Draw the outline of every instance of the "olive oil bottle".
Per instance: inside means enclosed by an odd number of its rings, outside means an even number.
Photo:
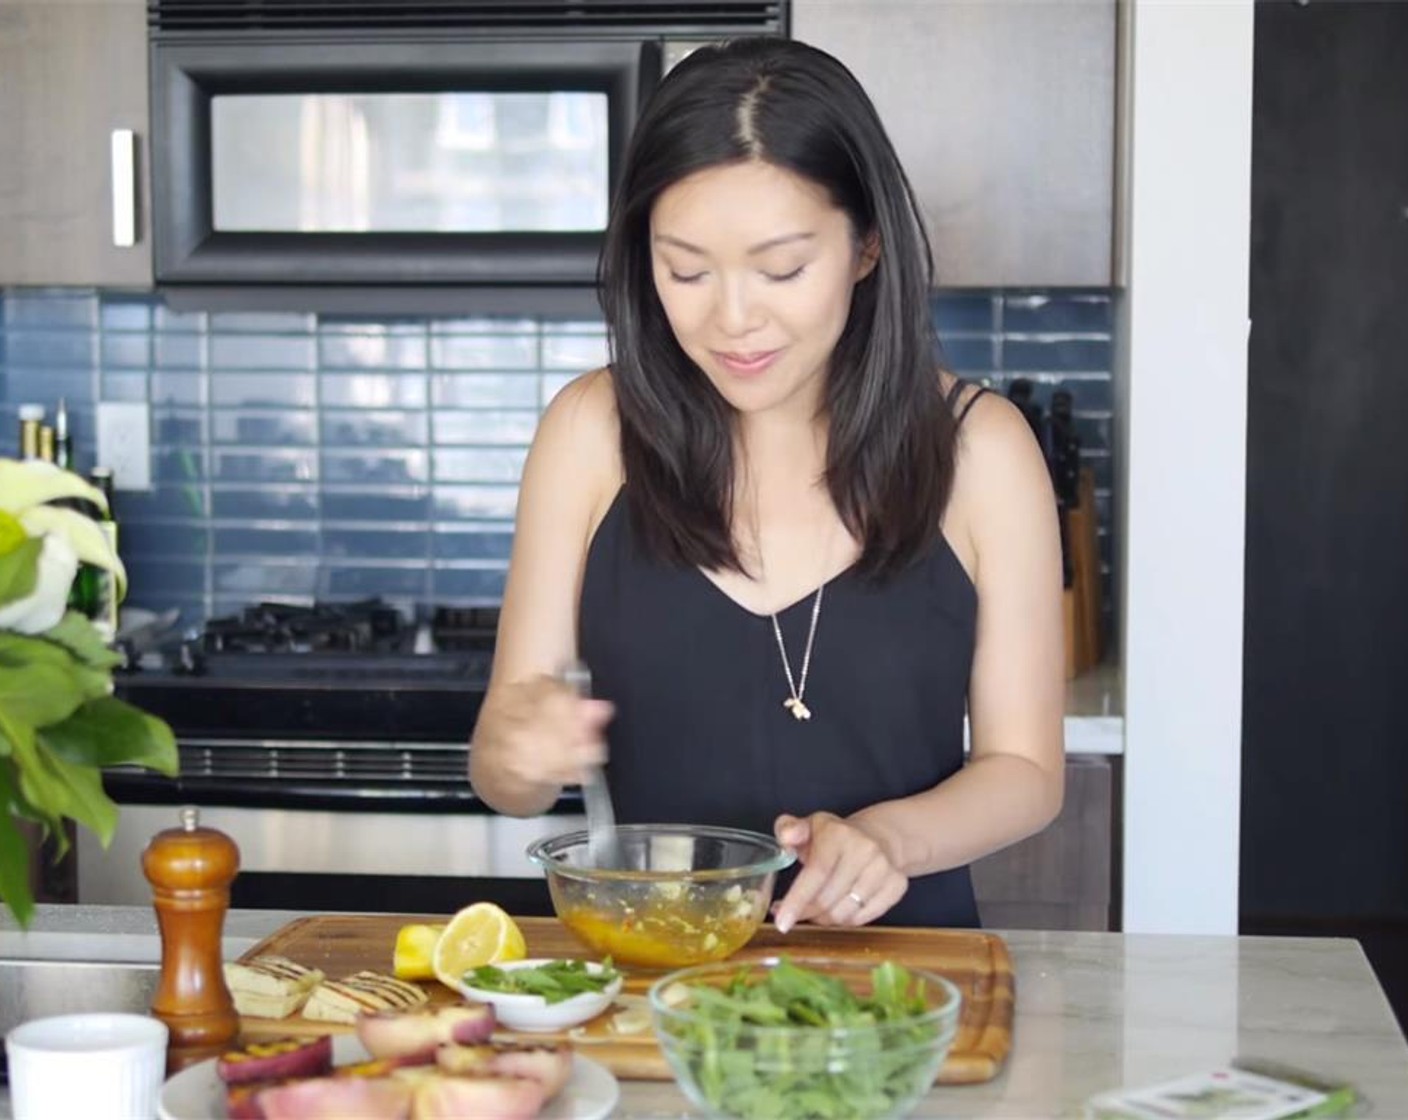
[[[76,577],[71,605],[90,619],[105,641],[112,643],[115,638],[118,624],[116,584],[111,572],[88,564],[82,564]],[[114,513],[114,496],[113,473],[110,468],[96,467],[90,472],[89,482],[103,493],[108,502],[105,510],[88,502],[85,510],[94,520],[115,555],[118,547],[118,525]]]
[[[44,423],[45,411],[43,404],[20,404],[18,411],[20,426],[20,457],[24,460],[40,459],[40,431]]]

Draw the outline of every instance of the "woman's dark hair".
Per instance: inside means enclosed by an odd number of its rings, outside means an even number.
[[[697,49],[665,78],[644,108],[628,147],[598,269],[601,299],[610,337],[626,486],[633,522],[652,553],[662,560],[709,569],[742,569],[733,534],[735,412],[677,343],[653,284],[649,222],[654,203],[665,189],[694,172],[757,158],[824,187],[834,204],[847,213],[857,238],[878,240],[879,263],[855,288],[850,313],[830,363],[824,397],[829,426],[825,481],[842,521],[863,547],[857,570],[873,577],[889,575],[917,557],[936,537],[953,479],[956,426],[941,393],[929,301],[931,274],[929,245],[912,191],[871,102],[852,74],[832,56],[796,41],[752,37]]]

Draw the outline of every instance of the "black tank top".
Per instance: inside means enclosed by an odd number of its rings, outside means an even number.
[[[977,591],[942,535],[915,563],[880,584],[846,570],[825,585],[805,692],[812,719],[799,721],[782,705],[791,695],[769,615],[757,615],[734,601],[697,569],[660,563],[650,556],[633,529],[624,489],[620,490],[595,534],[586,559],[579,618],[581,654],[592,672],[594,694],[614,703],[607,776],[621,823],[681,822],[734,826],[771,834],[776,815],[827,811],[844,816],[867,806],[928,790],[963,766],[963,723],[975,635]],[[905,898],[880,920],[887,925],[977,926],[978,918],[968,868],[912,878]],[[794,677],[799,671],[815,597],[813,592],[777,614]],[[778,882],[778,898],[796,868]]]

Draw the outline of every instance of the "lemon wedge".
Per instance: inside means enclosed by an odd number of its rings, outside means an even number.
[[[434,979],[435,975],[432,960],[435,948],[446,926],[442,924],[412,924],[401,927],[397,935],[393,958],[393,970],[396,978],[409,980]]]
[[[488,964],[496,964],[525,959],[527,952],[524,936],[511,917],[495,904],[480,901],[458,912],[445,927],[434,948],[431,961],[433,973],[441,982],[455,990],[466,971]]]

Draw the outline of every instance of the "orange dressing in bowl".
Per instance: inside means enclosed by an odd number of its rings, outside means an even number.
[[[639,912],[624,916],[578,907],[560,910],[559,919],[597,952],[610,955],[617,964],[659,969],[668,969],[724,959],[744,946],[757,927],[756,920],[727,913],[720,915],[701,915],[679,910]]]

